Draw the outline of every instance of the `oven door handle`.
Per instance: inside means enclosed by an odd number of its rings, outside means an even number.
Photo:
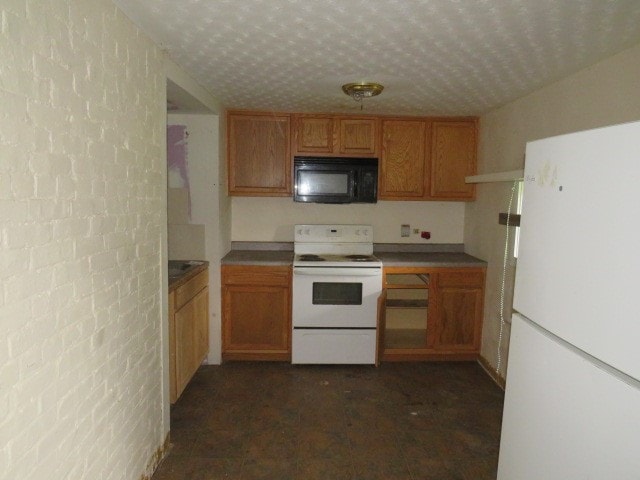
[[[316,276],[320,275],[331,276],[349,276],[354,277],[377,276],[381,276],[381,268],[361,268],[331,267],[294,267],[293,272],[294,275],[299,275]]]

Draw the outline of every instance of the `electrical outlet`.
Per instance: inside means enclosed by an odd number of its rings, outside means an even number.
[[[420,229],[418,228],[414,228],[413,230],[413,234],[417,235],[420,234]]]

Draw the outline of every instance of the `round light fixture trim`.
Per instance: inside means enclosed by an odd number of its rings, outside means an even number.
[[[362,99],[371,97],[379,95],[383,91],[384,87],[380,84],[371,82],[361,82],[359,83],[349,83],[342,86],[342,89],[345,94],[351,97],[356,101],[361,101]]]

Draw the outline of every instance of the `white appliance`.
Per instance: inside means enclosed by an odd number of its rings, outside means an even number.
[[[640,268],[640,121],[531,142],[527,145],[520,239],[510,346],[498,472],[498,480],[505,480],[640,479],[640,315],[638,307]]]
[[[292,321],[292,364],[374,364],[376,359],[377,325],[377,300],[382,290],[382,262],[373,256],[373,228],[369,225],[295,225],[294,240]]]

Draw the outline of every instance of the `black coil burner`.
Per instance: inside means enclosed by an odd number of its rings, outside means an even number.
[[[371,257],[368,255],[363,255],[354,254],[350,255],[346,255],[346,259],[347,258],[354,261],[366,261],[370,260]]]
[[[298,259],[301,261],[324,261],[325,259],[318,255],[312,254],[301,254]]]

